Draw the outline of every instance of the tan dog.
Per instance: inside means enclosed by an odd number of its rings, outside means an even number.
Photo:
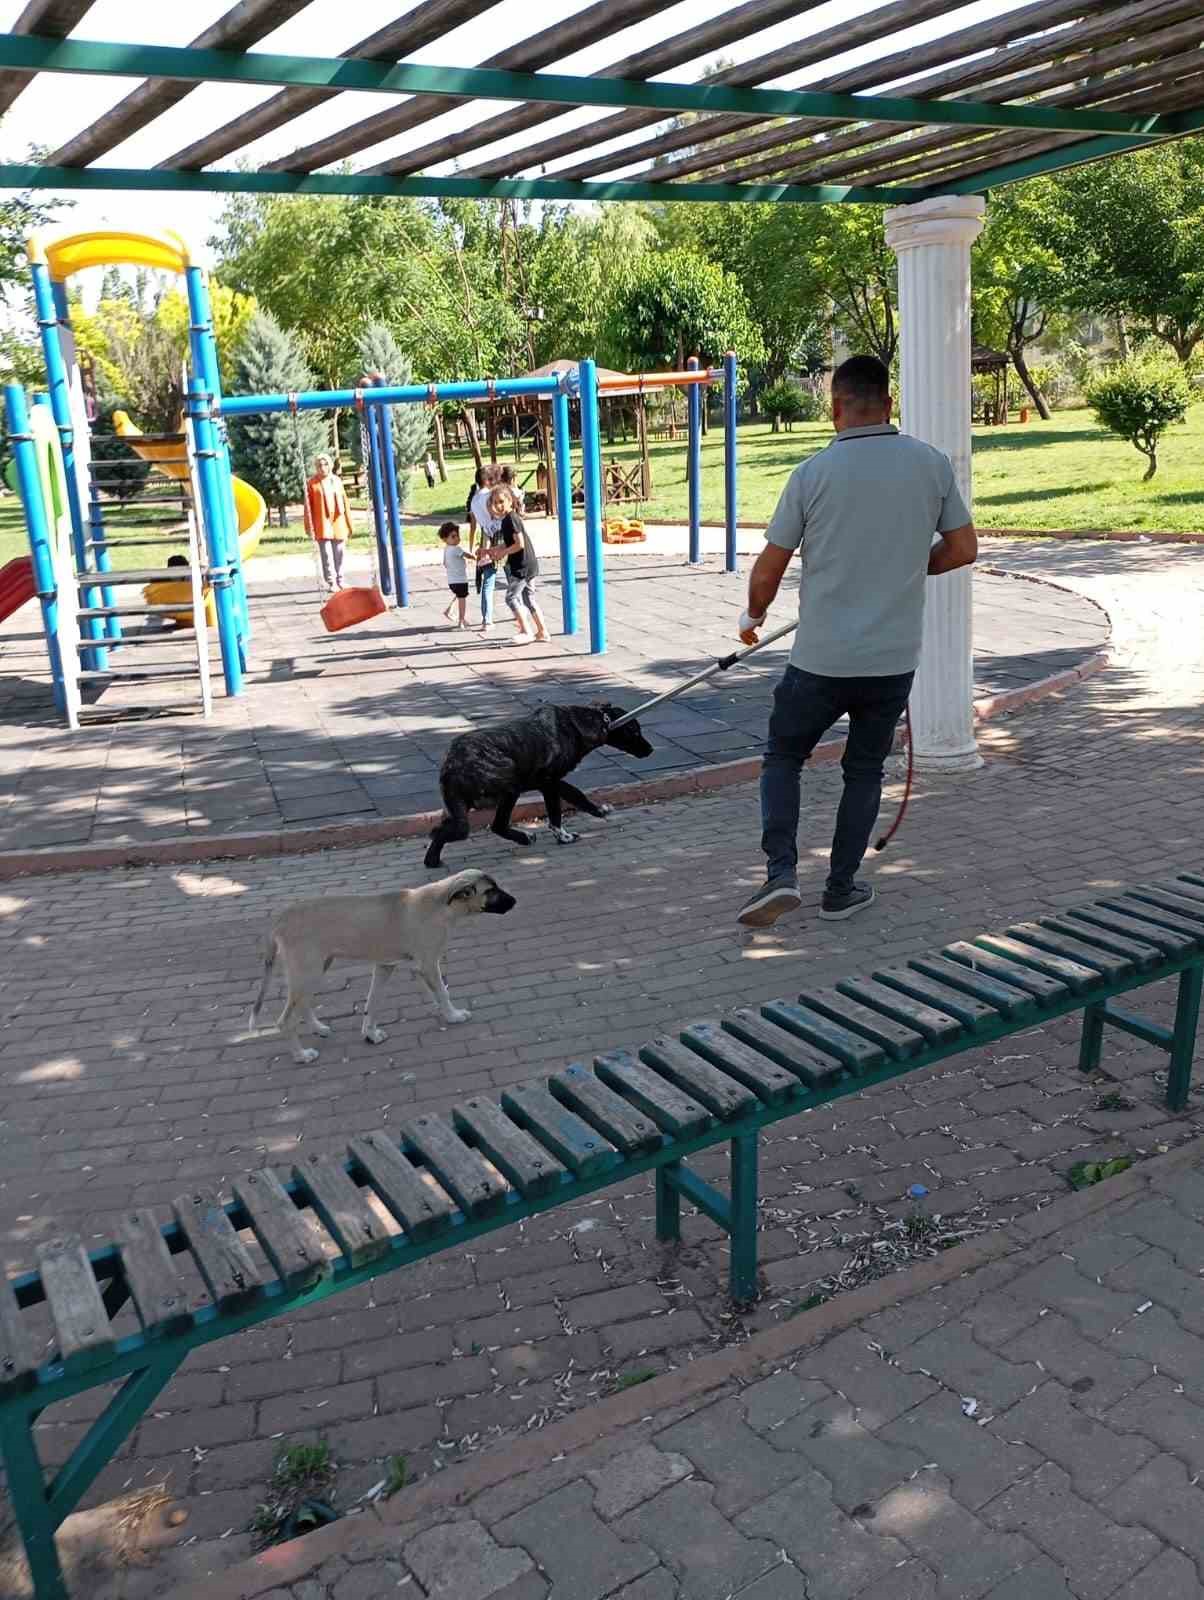
[[[283,961],[288,998],[276,1026],[292,1043],[294,1060],[305,1065],[317,1059],[318,1049],[302,1047],[297,1035],[304,1017],[318,1036],[327,1037],[332,1030],[316,1016],[312,997],[319,978],[338,959],[370,961],[373,968],[361,1029],[364,1040],[377,1045],[387,1037],[373,1020],[372,1011],[378,985],[405,959],[413,962],[418,976],[447,1024],[467,1022],[470,1011],[454,1008],[440,967],[453,921],[471,914],[508,912],[517,902],[488,875],[478,870],[468,870],[434,883],[372,895],[337,895],[299,901],[282,912],[272,924],[260,988],[251,1008],[250,1029],[254,1032],[277,956]]]

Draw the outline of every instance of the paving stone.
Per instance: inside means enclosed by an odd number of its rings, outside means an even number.
[[[358,1566],[337,1581],[330,1593],[332,1600],[381,1600],[382,1596],[401,1587],[407,1575],[406,1570],[399,1561],[381,1558]]]
[[[908,1560],[858,1593],[857,1600],[936,1600],[937,1593],[936,1580],[928,1568],[914,1560]]]
[[[1131,1317],[1136,1304],[1133,1297],[1112,1291],[1080,1273],[1072,1259],[1058,1255],[1051,1258],[1015,1280],[1011,1290],[1015,1296],[1039,1307],[1057,1309],[1089,1337],[1104,1340],[1114,1327]]]
[[[739,1395],[746,1422],[756,1431],[772,1432],[807,1406],[828,1396],[830,1391],[821,1382],[803,1380],[792,1371],[782,1370],[743,1389]]]
[[[959,1396],[943,1393],[933,1396],[882,1429],[880,1438],[917,1450],[925,1463],[932,1463],[949,1482],[955,1499],[974,1512],[1040,1462],[1040,1456],[1024,1445],[1009,1442],[1004,1428],[1001,1436],[964,1415]]]
[[[876,1499],[923,1466],[924,1457],[903,1443],[886,1441],[864,1429],[857,1420],[855,1409],[842,1397],[833,1397],[817,1402],[770,1435],[773,1446],[803,1455],[829,1480],[835,1501],[847,1511]]]
[[[1110,1272],[1107,1279],[1108,1285],[1137,1296],[1139,1304],[1152,1299],[1169,1309],[1184,1327],[1196,1334],[1204,1333],[1204,1299],[1199,1271],[1186,1271],[1179,1267],[1168,1253],[1156,1247],[1143,1252]]]
[[[1149,1367],[1142,1361],[1117,1355],[1083,1336],[1070,1321],[1054,1312],[1049,1312],[1018,1334],[1002,1352],[1007,1358],[1022,1363],[1038,1364],[1074,1394],[1074,1404],[1079,1409],[1097,1416],[1143,1383],[1148,1374]]]
[[[1071,1392],[1050,1380],[994,1420],[991,1428],[1002,1438],[1025,1443],[1069,1472],[1076,1493],[1092,1501],[1103,1497],[1132,1475],[1157,1449],[1137,1434],[1119,1437],[1112,1428],[1077,1410]]]
[[[1159,1541],[1143,1527],[1119,1527],[1105,1509],[1095,1507],[1074,1494],[1068,1473],[1049,1462],[984,1508],[983,1515],[994,1526],[1022,1532],[1056,1562],[1074,1593],[1087,1596],[1105,1594],[1148,1564],[1160,1550]]]
[[[1204,1267],[1204,1227],[1175,1206],[1169,1195],[1165,1198],[1152,1198],[1126,1212],[1120,1224],[1120,1228],[1170,1252],[1181,1266],[1192,1272]]]
[[[1169,1454],[1160,1454],[1146,1464],[1106,1501],[1106,1511],[1124,1522],[1139,1523],[1160,1535],[1163,1540],[1182,1548],[1200,1564],[1204,1559],[1204,1490],[1192,1482],[1183,1464]]]
[[[1204,1474],[1204,1408],[1180,1391],[1182,1387],[1169,1378],[1156,1374],[1127,1395],[1106,1414],[1107,1426],[1121,1434],[1138,1433],[1154,1441],[1168,1452],[1181,1458],[1194,1474]]]
[[[415,1537],[404,1548],[404,1559],[422,1585],[429,1600],[488,1600],[533,1569],[533,1561],[525,1550],[502,1547],[478,1521],[471,1520],[437,1526]]]
[[[646,1315],[655,1310],[663,1310],[665,1306],[664,1298],[654,1286],[649,1284],[635,1284],[569,1300],[564,1306],[565,1313],[574,1329],[595,1329]]]
[[[1157,1304],[1142,1314],[1135,1314],[1139,1302],[1134,1301],[1128,1321],[1114,1330],[1107,1343],[1110,1349],[1145,1360],[1158,1369],[1173,1374],[1196,1399],[1204,1398],[1204,1340],[1185,1330],[1169,1312]]]
[[[558,1375],[573,1368],[581,1372],[598,1368],[602,1362],[602,1345],[596,1332],[567,1336],[561,1336],[496,1352],[492,1358],[499,1380],[504,1383],[513,1383],[521,1379],[535,1380]]]
[[[989,1600],[1078,1600],[1055,1565],[1046,1559],[1042,1558],[1026,1566],[989,1592]]]
[[[604,1339],[615,1361],[624,1362],[640,1355],[710,1341],[710,1334],[699,1313],[690,1306],[675,1313],[628,1322],[606,1332]]]
[[[808,1600],[848,1600],[907,1558],[907,1550],[897,1540],[868,1531],[859,1519],[850,1518],[835,1505],[826,1481],[811,1468],[793,1482],[735,1518],[738,1529],[753,1537],[766,1537],[788,1553],[803,1575]]]
[[[593,1511],[594,1489],[582,1480],[549,1495],[527,1509],[495,1525],[493,1532],[505,1545],[520,1545],[533,1556],[551,1583],[549,1600],[600,1600],[612,1590],[657,1566],[657,1556],[646,1544],[619,1538]]]
[[[874,1430],[937,1391],[939,1387],[931,1378],[912,1372],[910,1360],[900,1365],[885,1361],[871,1348],[865,1335],[855,1330],[837,1336],[815,1351],[808,1351],[798,1366],[802,1376],[818,1378],[854,1403],[863,1426]]]
[[[739,1396],[732,1396],[711,1405],[656,1435],[656,1442],[662,1450],[682,1453],[715,1488],[715,1506],[729,1516],[764,1498],[796,1476],[805,1463],[770,1444],[744,1423]]]
[[[684,1456],[661,1450],[647,1443],[615,1457],[602,1467],[589,1471],[586,1475],[595,1488],[594,1509],[605,1521],[613,1520],[692,1473],[694,1467]]]
[[[614,1595],[613,1600],[679,1600],[680,1591],[676,1578],[664,1568],[658,1568],[623,1588]]]
[[[809,1600],[807,1587],[800,1571],[793,1563],[785,1562],[756,1580],[746,1588],[741,1590],[735,1600]]]
[[[1196,1565],[1178,1550],[1170,1549],[1163,1551],[1154,1561],[1113,1596],[1111,1600],[1199,1600],[1202,1586]]]
[[[980,1408],[999,1409],[1011,1405],[1044,1377],[1038,1368],[1011,1363],[976,1342],[967,1328],[959,1324],[951,1324],[934,1331],[899,1354],[897,1360],[909,1373],[920,1369],[963,1396],[977,1398]]]
[[[986,1594],[1017,1568],[1033,1560],[1037,1552],[1027,1539],[1008,1533],[998,1533],[954,1500],[945,1481],[935,1473],[921,1473],[915,1480],[890,1492],[874,1509],[866,1525],[900,1540],[938,1575],[937,1595],[943,1600],[971,1600]]]
[[[690,1600],[725,1600],[778,1562],[778,1549],[773,1543],[744,1537],[714,1508],[714,1486],[695,1480],[678,1484],[623,1517],[615,1526],[624,1539],[642,1541],[656,1549],[665,1563],[676,1573]]]

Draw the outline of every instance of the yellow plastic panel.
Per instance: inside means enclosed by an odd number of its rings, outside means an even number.
[[[190,252],[182,239],[172,231],[155,234],[103,230],[78,233],[45,241],[30,241],[30,259],[46,259],[53,280],[62,282],[78,272],[94,266],[129,265],[182,274],[191,263]]]

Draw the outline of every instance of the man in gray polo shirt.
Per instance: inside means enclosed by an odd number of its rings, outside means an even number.
[[[768,882],[743,905],[738,920],[746,926],[765,927],[802,903],[796,878],[801,769],[824,733],[845,714],[850,726],[842,762],[844,784],[820,914],[826,920],[846,919],[874,901],[874,889],[855,881],[880,807],[883,768],[920,659],[926,580],[975,562],[977,537],[947,456],[892,426],[888,370],[876,357],[858,356],[845,361],[832,376],[833,442],[794,469],[766,532],[767,542],[750,575],[748,606],[739,623],[742,641],[754,643],[795,549],[802,549],[799,625],[784,676],[776,687],[761,780],[762,848],[768,860]]]

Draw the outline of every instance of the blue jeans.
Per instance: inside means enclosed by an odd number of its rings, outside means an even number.
[[[493,624],[493,602],[497,571],[496,567],[490,566],[483,570],[481,577],[480,590],[481,615],[483,624]]]
[[[914,673],[875,677],[839,678],[816,675],[789,665],[776,688],[761,779],[762,841],[770,878],[796,875],[798,855],[797,841],[802,767],[825,732],[847,713],[850,726],[842,762],[844,784],[832,847],[827,890],[836,894],[848,891],[862,862],[880,806],[883,769],[896,728],[910,694]]]

